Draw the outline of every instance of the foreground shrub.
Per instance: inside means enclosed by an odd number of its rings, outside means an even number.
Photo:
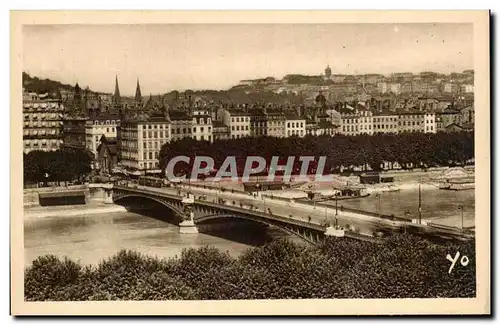
[[[27,300],[124,300],[263,299],[348,298],[422,298],[445,297],[474,297],[476,293],[474,242],[438,245],[414,236],[394,235],[383,244],[355,241],[345,238],[333,238],[316,247],[304,247],[285,240],[278,240],[261,247],[249,249],[236,259],[214,248],[185,249],[179,259],[166,260],[145,256],[135,252],[123,251],[93,267],[83,267],[69,259],[60,259],[51,255],[37,258],[25,271],[25,296]],[[467,267],[456,265],[452,272],[447,273],[451,264],[446,258],[447,253],[454,256],[456,252],[468,256],[470,262]]]
[[[74,300],[78,295],[78,286],[81,269],[80,265],[66,258],[62,260],[53,255],[47,255],[39,257],[31,263],[33,264],[25,270],[25,280],[24,289],[26,300]]]

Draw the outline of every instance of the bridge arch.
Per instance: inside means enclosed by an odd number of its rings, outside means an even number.
[[[250,215],[239,214],[223,213],[214,214],[199,216],[195,216],[194,220],[196,224],[201,224],[207,221],[228,218],[240,219],[252,221],[258,223],[269,226],[273,226],[289,234],[296,236],[309,243],[315,244],[314,239],[307,236],[299,231],[292,227],[288,227],[277,222],[269,221],[265,219]],[[316,233],[316,238],[320,238],[319,237]],[[314,230],[309,230],[310,233]]]
[[[125,194],[113,197],[114,202],[118,203],[120,201],[124,199],[131,198],[138,198],[150,200],[159,203],[174,212],[174,214],[178,216],[180,222],[183,219],[185,214],[182,208],[173,204],[167,200],[162,200],[161,197],[158,197],[146,195],[134,193],[130,194]]]

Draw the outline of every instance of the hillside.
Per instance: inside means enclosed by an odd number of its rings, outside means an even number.
[[[46,93],[55,93],[62,89],[72,91],[74,90],[74,86],[67,84],[63,84],[57,81],[52,80],[48,79],[40,79],[35,76],[33,77],[23,71],[22,78],[23,86],[27,92]]]

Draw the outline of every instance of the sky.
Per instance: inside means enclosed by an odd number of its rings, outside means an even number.
[[[31,75],[89,87],[93,90],[113,93],[115,78],[117,74],[122,95],[134,95],[138,77],[143,95],[165,93],[172,90],[201,89],[227,89],[241,80],[272,76],[280,79],[287,74],[320,75],[329,63],[333,74],[350,74],[436,71],[444,73],[457,72],[473,68],[473,24],[433,24],[233,24],[95,25],[24,25],[23,30],[23,70]]]

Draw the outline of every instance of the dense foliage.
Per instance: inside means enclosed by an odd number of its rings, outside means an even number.
[[[92,154],[85,150],[70,148],[64,148],[59,150],[47,152],[41,151],[32,151],[24,155],[23,163],[24,179],[24,183],[49,182],[55,182],[80,180],[91,171]],[[46,173],[48,177],[45,177]]]
[[[83,267],[69,260],[50,256],[39,257],[25,271],[25,298],[29,301],[54,300],[164,300],[187,299],[287,299],[316,298],[422,298],[445,297],[474,297],[476,293],[474,242],[458,244],[436,245],[418,237],[396,235],[383,244],[378,244],[335,238],[315,247],[304,247],[285,240],[276,241],[261,247],[249,249],[237,259],[214,248],[186,249],[178,259],[164,260],[143,256],[135,252],[123,251],[96,266]],[[447,253],[454,256],[457,251],[469,257],[470,263],[464,268],[458,262],[452,272],[447,273],[451,264],[446,258]]]
[[[160,153],[160,167],[165,168],[169,160],[177,156],[183,155],[192,157],[191,164],[194,160],[194,156],[209,156],[214,159],[216,168],[220,167],[227,156],[235,156],[240,174],[248,156],[257,156],[266,157],[268,165],[272,156],[281,156],[280,164],[286,164],[287,157],[296,156],[294,172],[300,172],[301,163],[297,156],[326,156],[325,172],[339,170],[341,166],[348,169],[352,166],[370,167],[374,170],[379,170],[382,162],[399,163],[403,168],[418,167],[451,166],[458,164],[463,164],[474,157],[474,134],[465,132],[460,133],[445,133],[429,134],[417,133],[364,135],[354,136],[317,137],[307,136],[303,138],[294,137],[286,138],[262,137],[258,138],[250,137],[238,139],[220,140],[213,142],[184,139],[164,145]],[[191,167],[178,163],[176,167],[176,172],[185,172],[190,171]],[[314,172],[315,164],[311,162],[310,169]]]
[[[27,92],[35,92],[40,94],[47,93],[51,94],[54,93],[58,93],[60,89],[63,89],[73,91],[73,86],[67,84],[63,84],[57,81],[52,80],[48,79],[41,79],[36,76],[32,77],[27,73],[23,71],[22,76],[23,86]]]

